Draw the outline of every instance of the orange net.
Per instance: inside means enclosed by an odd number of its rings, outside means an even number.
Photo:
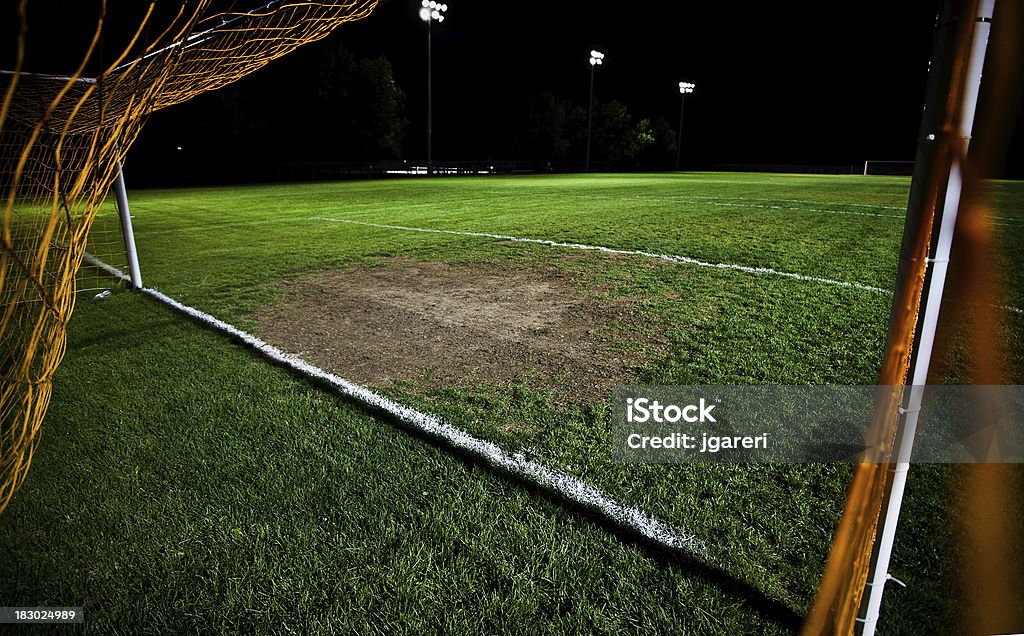
[[[86,69],[97,63],[107,28],[107,0],[100,0],[98,20],[86,54],[66,76],[29,74],[24,69],[28,0],[18,4],[19,31],[16,67],[0,73],[0,183],[2,187],[3,225],[0,240],[0,512],[6,507],[26,475],[50,398],[53,375],[64,353],[66,326],[73,309],[77,274],[86,252],[88,237],[124,156],[149,113],[231,83],[307,43],[322,39],[343,23],[364,18],[377,6],[377,0],[322,1],[276,0],[264,3],[221,0],[191,0],[172,5],[171,15],[158,15],[156,0],[146,3],[125,48],[95,76],[86,76]]]

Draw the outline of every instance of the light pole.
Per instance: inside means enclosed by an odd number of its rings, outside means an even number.
[[[588,129],[585,170],[589,173],[591,162],[591,142],[593,102],[594,72],[597,66],[602,64],[605,54],[593,49],[590,53],[590,63],[591,67],[590,82],[588,117]]]
[[[680,114],[679,131],[677,139],[677,155],[675,167],[676,172],[680,169],[682,143],[683,119],[686,95],[694,92],[695,84],[687,82],[679,82],[679,88],[681,96],[681,103]]]
[[[419,15],[421,19],[427,23],[427,61],[427,164],[428,175],[433,174],[432,151],[432,47],[431,26],[434,21],[443,22],[444,14],[447,10],[447,4],[442,4],[433,0],[422,0]]]

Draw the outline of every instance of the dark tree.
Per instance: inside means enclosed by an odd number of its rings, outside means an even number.
[[[300,50],[237,82],[180,105],[153,114],[130,155],[134,184],[221,182],[286,179],[308,176],[312,171],[295,167],[312,162],[363,161],[401,157],[404,132],[409,122],[404,118],[405,95],[394,79],[390,62],[383,57],[360,58],[336,43],[327,42]]]
[[[586,112],[580,107],[548,90],[531,97],[527,106],[525,120],[522,131],[513,142],[513,150],[516,155],[529,159],[551,161],[563,161],[571,157],[570,153],[581,137],[586,119]]]
[[[638,158],[643,168],[656,170],[669,169],[674,166],[677,150],[677,131],[665,117],[659,116],[653,120],[651,126],[654,142],[646,146],[641,152]]]
[[[325,51],[320,55],[315,110],[305,115],[317,120],[322,128],[320,139],[326,141],[316,154],[326,159],[386,159],[401,157],[405,130],[409,123],[404,117],[405,95],[395,80],[390,62],[382,57],[357,59],[346,49],[339,47]]]
[[[357,115],[358,132],[362,142],[357,144],[366,150],[367,156],[372,159],[381,158],[398,158],[402,156],[402,144],[406,128],[410,122],[403,116],[405,109],[405,94],[398,86],[395,80],[390,62],[383,57],[360,59],[358,75],[354,84],[355,92],[359,95],[362,108],[353,110]]]
[[[654,145],[656,142],[650,119],[644,118],[636,122],[629,135],[627,146],[627,155],[625,158],[629,160],[635,160],[648,148]]]
[[[656,143],[650,120],[645,118],[636,121],[625,104],[616,100],[595,104],[593,140],[595,150],[594,155],[598,160],[607,161],[622,167],[626,165],[632,167],[635,161],[644,149]]]

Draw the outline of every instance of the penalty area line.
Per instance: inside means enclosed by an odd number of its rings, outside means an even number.
[[[309,220],[343,223],[394,230],[476,237],[535,244],[561,248],[591,251],[613,254],[645,257],[675,263],[679,263],[703,267],[790,278],[803,281],[856,289],[873,293],[893,296],[893,291],[859,283],[842,281],[776,270],[771,268],[746,266],[727,263],[715,263],[684,256],[656,253],[639,250],[632,250],[540,239],[526,238],[497,234],[400,226],[345,219],[312,216]]]
[[[267,358],[304,376],[330,385],[341,395],[395,418],[411,429],[460,451],[490,466],[556,495],[597,515],[616,526],[629,531],[661,546],[697,557],[707,564],[707,544],[699,538],[673,527],[634,507],[617,502],[599,489],[574,476],[531,460],[520,454],[509,453],[496,444],[476,437],[451,425],[440,418],[411,408],[311,364],[294,354],[287,353],[253,335],[200,310],[184,304],[154,289],[143,287],[139,291],[211,328],[238,339]],[[127,274],[87,253],[84,259],[115,277],[127,281]]]
[[[574,243],[561,242],[543,239],[535,239],[488,233],[448,230],[390,225],[354,220],[323,217],[311,217],[307,220],[343,223],[385,229],[416,232],[475,237],[543,245],[553,247],[591,251],[613,254],[639,256],[676,263],[688,264],[700,267],[739,271],[750,273],[783,277],[804,281],[855,289],[893,297],[894,291],[854,282],[848,282],[781,271],[770,268],[745,266],[736,264],[708,262],[685,256],[661,254],[638,250],[630,250]],[[1018,307],[1005,305],[993,305],[998,309],[1018,314],[1024,315],[1024,310]]]

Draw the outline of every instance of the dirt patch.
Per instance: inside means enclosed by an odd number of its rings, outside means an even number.
[[[635,321],[630,301],[596,300],[601,290],[582,291],[570,275],[554,266],[535,267],[496,265],[455,266],[393,258],[384,265],[320,272],[295,279],[281,288],[278,300],[253,314],[262,338],[341,376],[369,386],[386,387],[397,381],[408,381],[424,387],[521,382],[555,391],[556,398],[591,401],[606,398],[613,386],[634,380],[631,371],[643,361],[615,351],[613,345],[639,338],[627,325]]]

